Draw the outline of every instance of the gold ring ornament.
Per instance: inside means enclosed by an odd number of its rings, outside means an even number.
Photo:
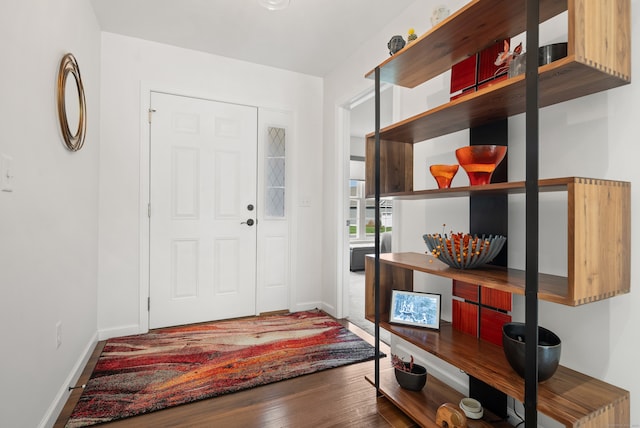
[[[62,59],[60,64],[57,81],[57,105],[59,121],[63,138],[66,146],[70,151],[77,151],[81,149],[84,143],[86,131],[86,104],[84,90],[79,68],[76,60],[72,53],[67,53]],[[74,85],[68,78],[70,74],[73,78]],[[70,126],[70,119],[73,121]],[[71,129],[75,127],[75,131]]]

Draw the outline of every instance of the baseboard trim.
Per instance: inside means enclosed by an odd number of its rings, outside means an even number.
[[[68,376],[56,395],[53,401],[47,410],[38,426],[40,428],[48,428],[53,427],[68,398],[70,392],[69,387],[76,384],[92,354],[98,341],[98,333],[96,332],[88,342],[82,354],[76,363]]]
[[[102,329],[98,331],[98,341],[107,340],[111,338],[145,333],[148,331],[141,331],[139,324],[134,324],[130,325],[113,328],[107,329]]]
[[[326,304],[327,303],[323,303],[320,305],[320,309],[321,309],[325,312],[335,317],[337,317],[337,312],[335,306]]]
[[[319,302],[307,302],[295,304],[291,309],[291,312],[310,311],[308,310],[320,309],[325,310],[324,306],[321,302],[317,301]]]

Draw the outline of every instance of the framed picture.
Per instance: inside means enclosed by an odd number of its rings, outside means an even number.
[[[438,294],[392,290],[392,296],[389,321],[390,323],[403,324],[439,330],[440,325],[441,295]]]

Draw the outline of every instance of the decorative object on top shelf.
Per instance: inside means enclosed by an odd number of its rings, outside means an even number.
[[[567,51],[568,45],[567,41],[562,43],[556,43],[543,46],[539,47],[538,58],[539,62],[539,66],[545,65],[567,56]]]
[[[427,371],[425,367],[414,363],[414,359],[412,355],[410,358],[410,362],[404,362],[401,358],[394,354],[392,354],[391,363],[394,368],[396,380],[402,388],[413,391],[421,391],[426,384],[427,376]]]
[[[437,25],[438,24],[448,17],[450,13],[450,11],[445,5],[442,5],[435,7],[432,12],[432,14],[430,20],[433,26]]]
[[[389,41],[387,45],[389,52],[390,55],[393,55],[402,49],[406,45],[405,41],[401,35],[394,35]]]
[[[452,234],[450,238],[445,234],[443,235],[439,234],[424,234],[423,238],[428,248],[432,255],[448,265],[455,268],[464,269],[471,269],[490,262],[498,255],[506,241],[506,237],[499,235],[480,236],[460,233]]]
[[[477,420],[482,418],[484,413],[483,407],[480,402],[472,398],[466,397],[460,401],[459,406],[463,411],[468,418]]]
[[[410,28],[408,31],[407,43],[411,43],[413,41],[417,39],[417,35],[415,34],[415,30],[414,28]]]
[[[507,151],[507,146],[491,145],[476,145],[474,146],[466,146],[456,150],[456,157],[459,163],[467,173],[471,186],[489,184],[493,173],[498,164],[503,160]]]
[[[507,78],[507,67],[497,64],[496,58],[504,54],[504,46],[508,46],[510,39],[502,39],[461,61],[453,65],[451,69],[450,96],[452,100],[469,93],[477,91]]]
[[[449,188],[452,180],[456,174],[459,168],[459,164],[448,165],[440,164],[430,165],[430,171],[433,176],[437,182],[438,188],[442,189]]]
[[[549,330],[539,326],[538,331],[538,381],[542,382],[552,377],[558,367],[561,353],[561,340],[557,335]],[[513,369],[523,378],[525,377],[525,324],[517,322],[503,324],[503,346],[506,358]]]
[[[509,64],[508,75],[509,78],[517,76],[525,72],[526,66],[526,55],[519,55],[514,58]]]
[[[498,74],[503,73],[509,70],[511,62],[515,59],[522,54],[522,42],[512,51],[510,51],[510,44],[508,40],[504,40],[504,50],[499,53],[494,63],[495,66],[501,67],[494,73]]]
[[[564,42],[562,43],[556,43],[539,47],[538,58],[538,66],[546,65],[567,56],[568,42]],[[509,70],[508,77],[514,77],[525,72],[526,64],[526,55],[518,55],[509,65]]]

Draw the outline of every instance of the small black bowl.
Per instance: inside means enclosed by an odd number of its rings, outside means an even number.
[[[551,331],[539,326],[538,329],[538,381],[541,382],[546,380],[553,376],[558,367],[561,353],[561,341],[559,337]],[[523,378],[525,377],[525,323],[512,322],[503,325],[503,346],[506,358],[513,369]]]
[[[422,390],[426,383],[427,379],[427,371],[425,367],[414,363],[411,372],[405,371],[395,368],[395,376],[398,383],[402,388],[414,391],[418,391]],[[404,364],[407,370],[410,366],[410,363],[406,362]]]

